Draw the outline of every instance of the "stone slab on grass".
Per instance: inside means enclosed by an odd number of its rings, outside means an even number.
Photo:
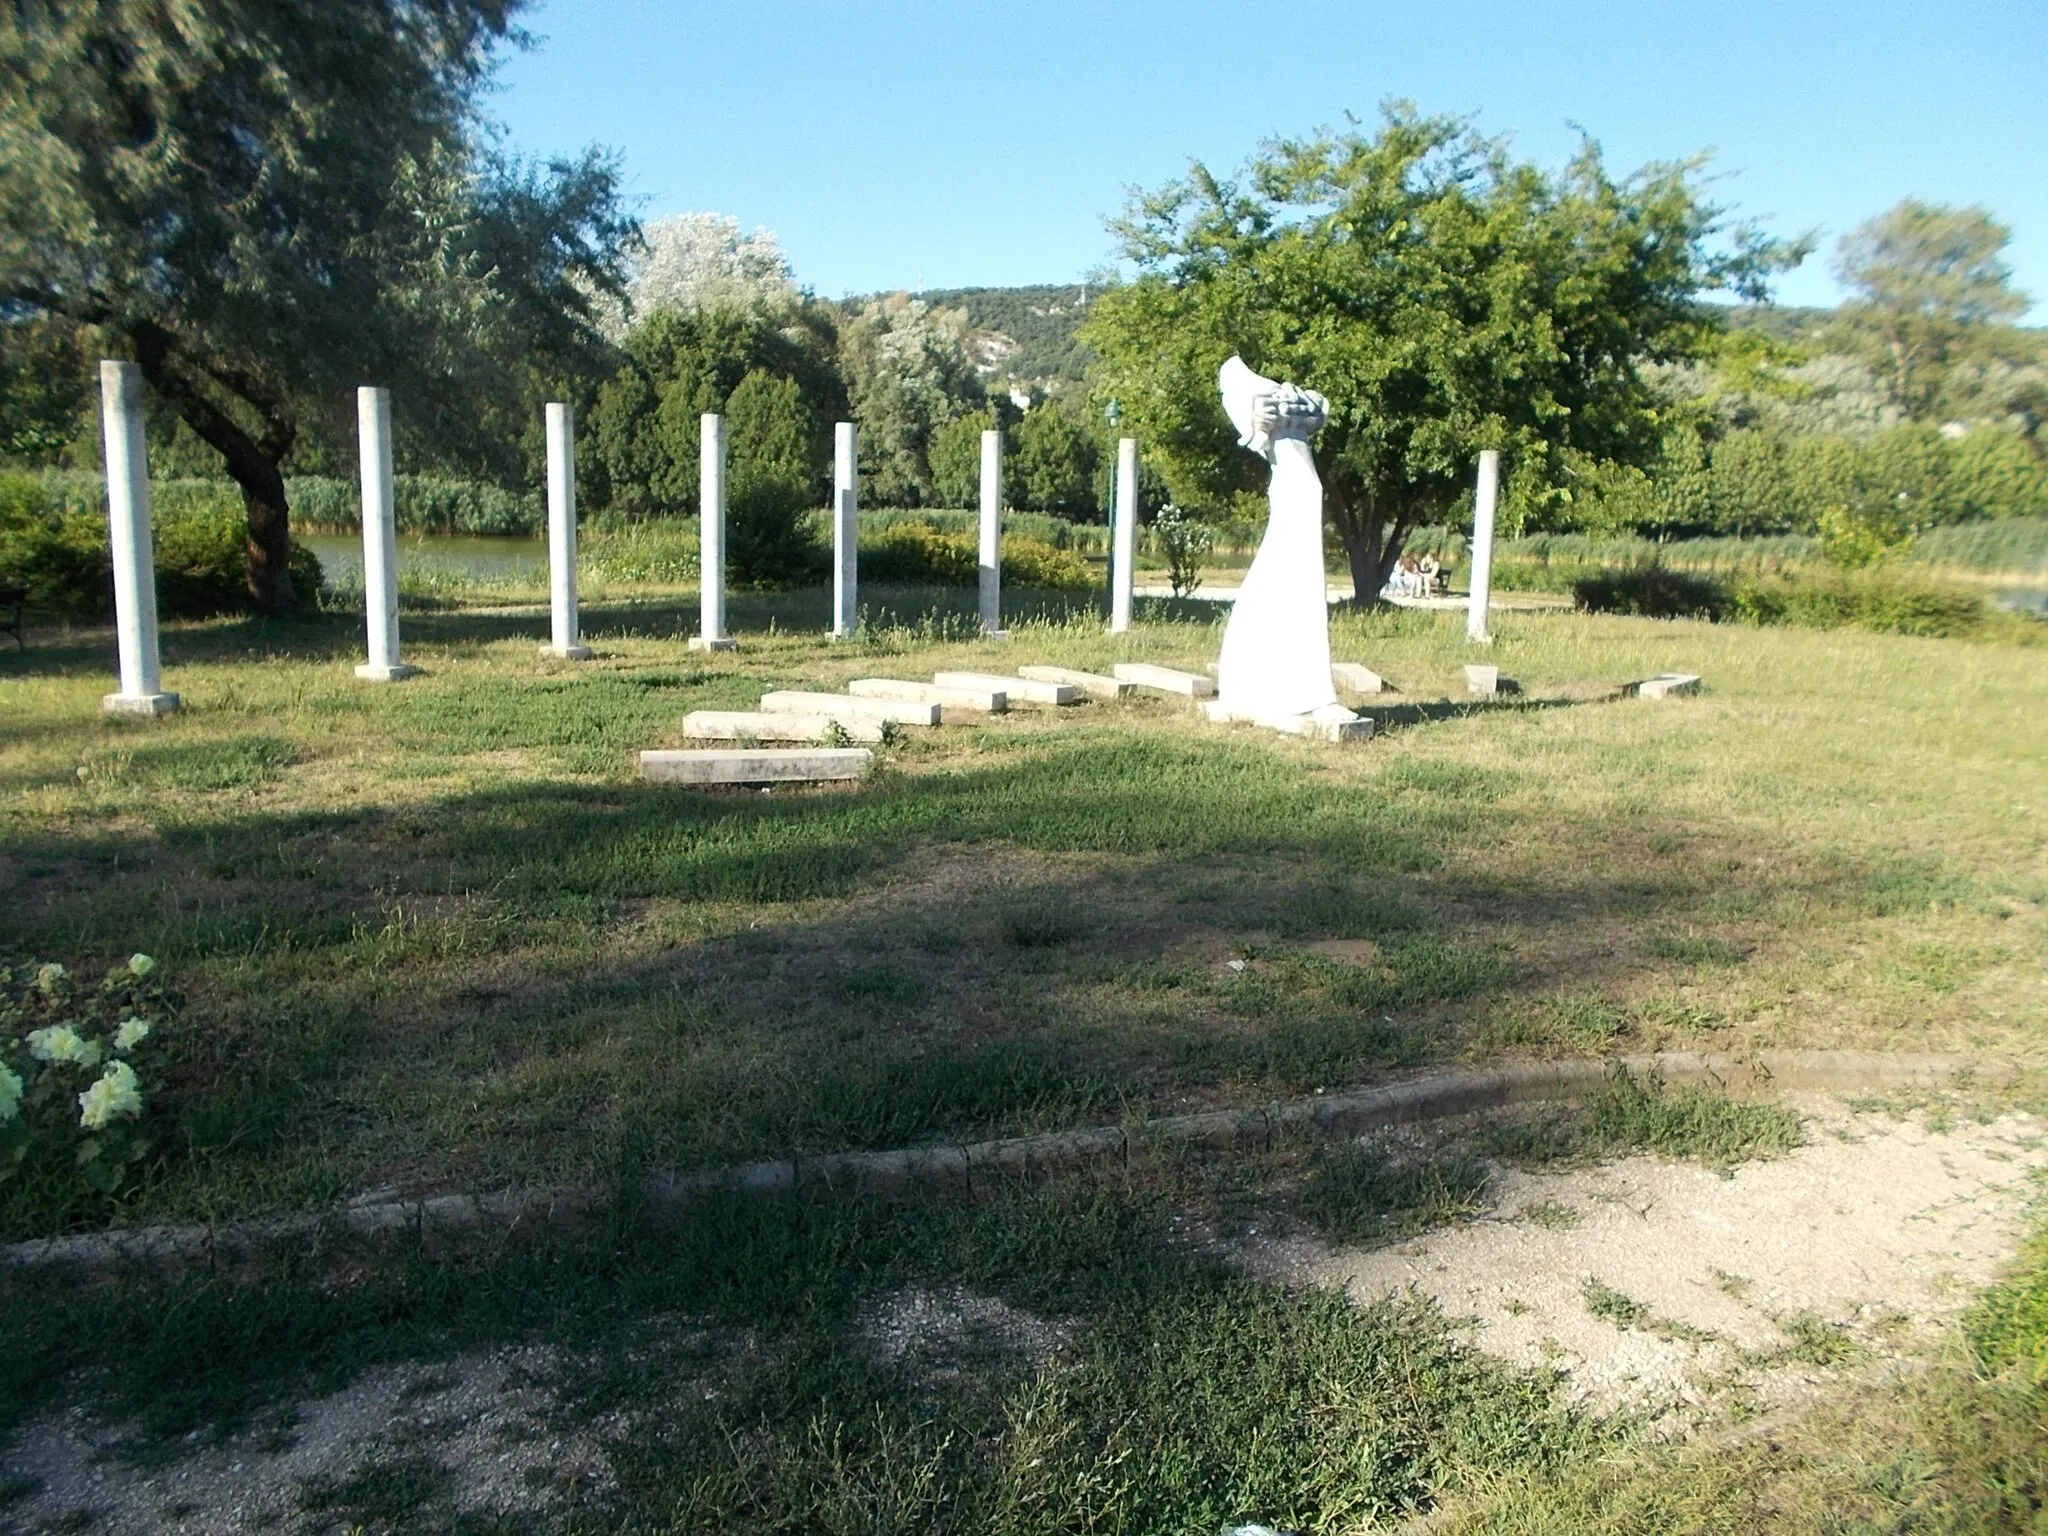
[[[885,722],[813,714],[731,711],[696,711],[684,716],[683,734],[693,739],[756,742],[819,742],[830,737],[836,728],[852,741],[880,742]]]
[[[1243,723],[1309,739],[1338,743],[1371,740],[1375,732],[1375,722],[1370,718],[1332,711],[1326,715],[1269,715],[1228,710],[1219,703],[1212,702],[1204,706],[1208,719],[1217,724]]]
[[[1025,677],[964,672],[936,672],[933,679],[934,686],[961,689],[978,689],[1004,693],[1012,704],[1023,702],[1040,705],[1063,706],[1078,703],[1081,696],[1077,688],[1067,684],[1029,680]]]
[[[1622,685],[1622,695],[1630,697],[1658,698],[1698,694],[1703,679],[1697,674],[1665,673],[1651,678]]]
[[[1363,664],[1340,662],[1332,665],[1332,676],[1338,686],[1359,693],[1379,693],[1387,690],[1388,685],[1382,676]]]
[[[1463,667],[1468,695],[1485,697],[1516,694],[1522,692],[1520,684],[1513,679],[1501,676],[1498,666],[1490,664],[1468,664]]]
[[[1191,698],[1206,698],[1215,695],[1216,683],[1212,678],[1158,665],[1135,663],[1119,663],[1112,668],[1115,679],[1143,688]]]
[[[833,718],[891,722],[908,726],[935,726],[940,723],[940,705],[931,702],[864,698],[818,692],[779,690],[764,694],[759,707],[763,712],[820,715]]]
[[[865,748],[808,748],[800,749],[762,749],[648,750],[638,754],[641,780],[653,783],[703,784],[745,784],[842,781],[860,778],[872,762],[873,754]]]
[[[1071,686],[1089,697],[1107,701],[1125,699],[1134,689],[1135,685],[1115,678],[1057,666],[1028,665],[1017,668],[1019,676],[1032,681]]]
[[[847,693],[853,697],[933,703],[943,708],[966,709],[987,713],[1006,712],[1009,703],[1007,691],[983,687],[961,688],[888,678],[862,678],[848,682]]]

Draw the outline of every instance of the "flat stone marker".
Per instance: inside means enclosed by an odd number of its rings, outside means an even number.
[[[933,684],[940,687],[1001,692],[1013,703],[1020,701],[1041,705],[1063,706],[1078,703],[1080,696],[1079,689],[1067,684],[1028,680],[1022,677],[968,672],[941,672],[934,674]]]
[[[874,755],[864,748],[811,748],[744,750],[718,749],[696,750],[650,750],[639,753],[640,777],[646,782],[688,784],[746,784],[853,780],[863,776]]]
[[[1333,663],[1331,669],[1334,680],[1339,686],[1358,693],[1379,693],[1387,690],[1386,680],[1380,674],[1361,664],[1341,662]]]
[[[1493,696],[1500,691],[1499,669],[1496,665],[1478,664],[1468,664],[1463,667],[1468,695]]]
[[[850,696],[858,697],[932,703],[940,706],[970,709],[991,713],[1005,712],[1008,707],[1007,693],[1002,689],[950,687],[898,679],[868,678],[851,680],[846,690]]]
[[[1152,664],[1120,663],[1113,667],[1114,679],[1139,687],[1191,698],[1208,698],[1216,693],[1216,682],[1213,678]]]
[[[1313,715],[1293,715],[1271,716],[1230,712],[1219,702],[1212,702],[1204,706],[1208,719],[1217,724],[1243,723],[1309,739],[1337,743],[1371,740],[1375,732],[1375,723],[1370,717],[1355,717],[1348,719],[1318,719]]]
[[[692,739],[794,742],[815,743],[830,736],[836,728],[852,741],[879,742],[883,734],[883,722],[841,718],[827,715],[732,711],[695,711],[684,716],[683,733]]]
[[[836,718],[888,722],[908,726],[928,727],[940,724],[940,706],[935,703],[852,697],[827,693],[781,690],[764,694],[759,707],[762,712],[820,715]]]
[[[1664,673],[1651,678],[1622,685],[1622,695],[1628,697],[1658,698],[1698,694],[1702,680],[1698,674]]]
[[[1069,685],[1089,697],[1111,701],[1123,699],[1133,691],[1135,685],[1115,678],[1057,666],[1027,665],[1018,668],[1018,675],[1030,681]]]

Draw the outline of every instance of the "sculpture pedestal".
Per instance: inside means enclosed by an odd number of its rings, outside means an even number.
[[[1332,742],[1369,741],[1375,733],[1375,723],[1371,718],[1359,716],[1340,705],[1329,705],[1304,714],[1281,714],[1233,709],[1221,699],[1204,706],[1211,722],[1250,724],[1292,735]]]

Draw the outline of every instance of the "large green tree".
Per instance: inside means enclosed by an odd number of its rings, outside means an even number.
[[[1478,451],[1498,447],[1518,461],[1650,463],[1661,449],[1660,399],[1643,368],[1712,351],[1720,326],[1700,295],[1719,288],[1760,299],[1767,277],[1804,253],[1727,220],[1700,192],[1697,162],[1651,166],[1622,181],[1610,176],[1591,142],[1558,174],[1519,161],[1460,119],[1422,116],[1402,104],[1387,108],[1378,133],[1329,133],[1268,145],[1234,181],[1195,165],[1188,177],[1138,199],[1117,226],[1137,279],[1101,296],[1082,334],[1101,356],[1095,387],[1115,399],[1179,502],[1214,505],[1263,481],[1264,466],[1237,445],[1216,397],[1216,368],[1234,351],[1257,370],[1325,393],[1332,415],[1314,445],[1330,520],[1342,540],[1362,601],[1379,591],[1414,527],[1451,518],[1468,490]]]
[[[600,155],[531,168],[492,153],[475,105],[495,46],[511,36],[517,0],[20,0],[0,14],[0,300],[10,321],[47,316],[83,328],[94,347],[135,358],[149,384],[224,461],[247,506],[250,595],[268,611],[292,606],[284,464],[310,418],[340,416],[349,386],[367,381],[393,386],[400,416],[416,436],[489,458],[484,430],[504,430],[535,379],[574,369],[593,343],[591,296],[617,288],[617,255],[633,226],[620,210],[613,167]]]
[[[1909,198],[1844,235],[1837,248],[1833,271],[1855,296],[1843,311],[1844,332],[1852,344],[1860,339],[1883,367],[1896,404],[1913,416],[1925,415],[1940,397],[1949,367],[1958,362],[2037,362],[2036,357],[2003,358],[1999,344],[2022,339],[2000,336],[1997,328],[2025,313],[2028,298],[2013,288],[2010,268],[2001,257],[2011,232],[1982,207],[1956,208]]]

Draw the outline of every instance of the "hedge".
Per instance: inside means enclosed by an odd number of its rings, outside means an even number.
[[[1582,578],[1574,586],[1575,603],[1580,610],[1664,618],[1703,618],[1822,629],[1855,628],[1873,632],[1939,637],[1969,635],[1985,625],[1985,600],[1976,592],[1945,586],[1889,569],[1717,578],[1652,566]]]

